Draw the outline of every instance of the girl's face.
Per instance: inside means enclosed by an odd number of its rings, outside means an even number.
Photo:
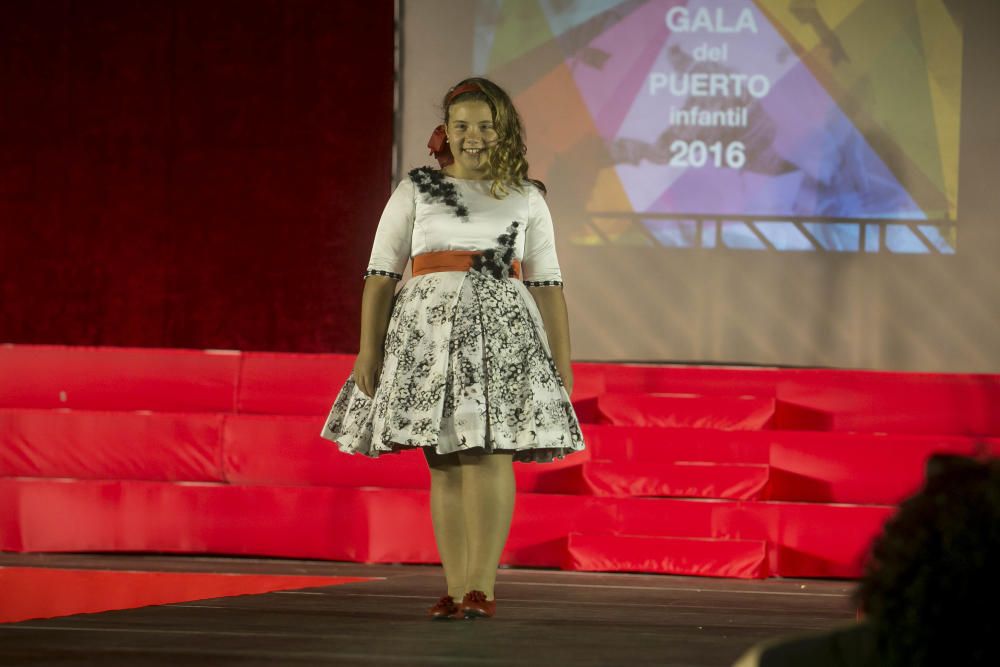
[[[445,169],[446,173],[456,178],[485,179],[490,177],[488,154],[498,139],[489,105],[482,101],[466,101],[452,104],[448,110],[449,119],[446,130],[450,148],[455,161]]]

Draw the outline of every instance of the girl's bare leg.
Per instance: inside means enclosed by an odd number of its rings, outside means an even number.
[[[477,590],[484,592],[488,600],[494,599],[494,586],[500,558],[509,533],[515,500],[515,480],[512,465],[513,455],[509,453],[473,454],[459,453],[466,533],[468,537],[468,550],[466,591]]]
[[[447,582],[448,594],[460,602],[466,592],[467,568],[467,542],[466,523],[463,510],[463,477],[460,463],[457,454],[439,455],[430,448],[426,447],[423,450],[430,469],[431,480],[430,507],[436,542]]]

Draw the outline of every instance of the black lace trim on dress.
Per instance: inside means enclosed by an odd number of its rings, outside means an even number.
[[[524,285],[529,287],[546,286],[560,286],[564,283],[560,280],[524,280]]]
[[[500,279],[511,275],[512,268],[515,252],[515,247],[518,230],[521,223],[514,220],[508,227],[505,233],[497,237],[498,247],[485,250],[474,258],[472,269],[495,278]]]
[[[364,279],[372,275],[378,275],[387,276],[392,278],[396,280],[402,280],[402,274],[397,273],[389,271],[373,269],[367,269],[364,274]]]
[[[446,180],[441,171],[426,166],[413,169],[407,174],[417,188],[429,201],[442,203],[452,208],[463,221],[468,221],[469,212],[462,200],[454,184]]]

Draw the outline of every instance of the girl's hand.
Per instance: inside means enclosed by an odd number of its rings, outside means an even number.
[[[373,398],[381,371],[383,362],[383,357],[381,353],[369,353],[361,352],[358,356],[353,371],[354,382],[361,392],[370,398]]]
[[[567,362],[562,364],[557,364],[557,369],[559,373],[568,394],[571,395],[574,381],[573,373],[571,364]]]

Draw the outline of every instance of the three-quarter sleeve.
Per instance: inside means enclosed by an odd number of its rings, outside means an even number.
[[[383,211],[375,234],[371,256],[364,277],[372,275],[385,275],[400,281],[410,255],[415,211],[414,185],[408,178],[401,181],[390,197]]]
[[[530,286],[563,285],[562,278],[556,252],[553,223],[550,211],[540,191],[533,186],[529,186],[528,199],[529,216],[526,228],[524,255],[522,261],[522,273],[524,284]]]

